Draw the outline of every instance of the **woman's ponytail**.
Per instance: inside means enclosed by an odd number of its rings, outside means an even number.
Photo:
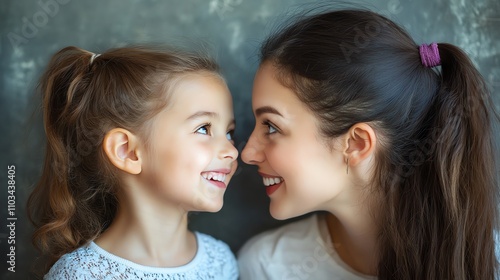
[[[497,119],[490,94],[486,83],[471,61],[463,51],[451,44],[439,44],[439,52],[441,59],[441,84],[436,101],[434,123],[433,127],[436,131],[432,135],[438,135],[434,152],[434,160],[437,184],[443,196],[445,221],[449,221],[445,228],[450,239],[446,241],[452,254],[450,261],[450,276],[454,279],[492,279],[497,267],[495,255],[494,231],[497,227],[497,180],[493,131],[493,121]]]

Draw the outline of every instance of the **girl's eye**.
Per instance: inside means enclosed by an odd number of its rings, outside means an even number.
[[[210,124],[206,124],[198,128],[195,132],[198,133],[202,134],[207,135],[210,133],[210,127],[211,125]]]
[[[277,132],[278,132],[277,128],[272,124],[268,121],[263,121],[263,123],[262,124],[268,127],[268,131],[265,133],[268,135],[273,134]]]

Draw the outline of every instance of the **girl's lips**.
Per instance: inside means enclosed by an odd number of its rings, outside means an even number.
[[[226,186],[225,182],[221,181],[214,180],[203,178],[205,177],[201,177],[205,180],[210,183],[219,188],[223,188],[224,189],[228,187]]]
[[[227,174],[231,173],[231,168],[220,168],[211,170],[209,170],[203,172],[214,172]]]
[[[226,184],[223,182],[211,180],[208,180],[210,183],[220,188],[224,188],[223,189],[227,188]]]
[[[219,168],[221,169],[216,169],[208,171],[205,171],[201,173],[202,178],[215,186],[219,188],[223,188],[223,189],[227,188],[227,186],[225,182],[226,180],[226,176],[231,173],[231,169],[225,168]]]

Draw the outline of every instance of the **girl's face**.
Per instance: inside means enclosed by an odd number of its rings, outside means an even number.
[[[192,74],[184,77],[178,81],[169,100],[169,105],[155,119],[153,123],[147,158],[142,174],[149,185],[153,187],[154,194],[187,211],[207,211],[214,212],[220,210],[223,204],[223,196],[229,182],[236,169],[238,152],[232,139],[232,134],[235,127],[234,120],[231,95],[226,85],[220,78],[207,74]]]
[[[266,187],[266,191],[270,198],[270,214],[277,219],[286,219],[304,214],[309,212],[321,210],[332,211],[331,205],[341,203],[349,197],[344,187],[347,183],[346,166],[339,141],[332,140],[333,149],[327,145],[326,141],[319,134],[316,118],[291,90],[280,84],[275,78],[275,67],[270,63],[264,63],[256,73],[252,96],[252,104],[256,121],[256,125],[242,153],[242,160],[248,164],[256,165]]]

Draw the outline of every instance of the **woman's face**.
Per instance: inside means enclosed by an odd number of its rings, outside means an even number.
[[[275,77],[275,67],[270,63],[264,63],[259,69],[255,77],[252,98],[253,111],[256,119],[256,125],[242,153],[242,160],[248,164],[257,165],[259,174],[263,177],[263,181],[271,201],[270,206],[270,214],[277,219],[286,219],[314,211],[322,210],[331,211],[331,206],[349,198],[349,194],[344,190],[347,180],[346,165],[342,151],[341,141],[329,140],[331,145],[319,134],[317,119],[312,113],[298,98],[292,90],[283,86]]]

